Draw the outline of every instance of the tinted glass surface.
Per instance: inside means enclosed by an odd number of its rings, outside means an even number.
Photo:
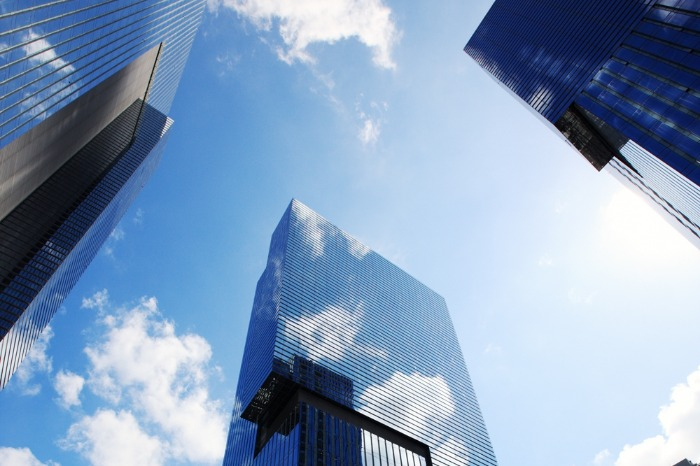
[[[700,178],[700,2],[685,0],[595,0],[584,2],[552,0],[544,1],[496,0],[465,49],[480,65],[533,109],[560,128],[571,128],[561,120],[566,111],[576,106],[604,122],[606,126],[629,142],[622,157],[611,162],[613,173],[640,189],[663,212],[670,215],[671,223],[697,244]],[[609,158],[591,157],[586,145],[573,140],[574,145],[599,169]]]
[[[204,6],[203,0],[100,0],[64,0],[60,1],[11,0],[0,3],[0,147],[26,131],[80,96],[141,54],[161,42],[166,44],[161,55],[161,66],[157,71],[148,102],[156,109],[167,115]]]
[[[42,226],[43,233],[14,269],[15,273],[5,273],[0,288],[0,388],[5,385],[33,344],[117,224],[158,164],[164,148],[168,129],[172,122],[157,110],[147,107],[143,113],[141,134],[127,150],[114,153],[115,138],[119,138],[121,130],[131,136],[132,125],[127,118],[118,118],[21,205],[2,221],[0,232],[4,238],[16,236],[21,239],[29,226],[48,209],[60,207],[64,196],[77,197],[70,208],[64,208],[50,225]],[[76,176],[80,177],[94,168],[96,175],[90,186],[80,192],[66,192]],[[5,240],[0,255],[3,261],[19,246]],[[140,111],[132,106],[126,113]]]
[[[496,465],[495,459],[456,336],[443,298],[299,202],[293,200],[273,236],[268,265],[259,282],[246,345],[225,460],[226,465],[270,464],[253,459],[256,423],[239,418],[273,368],[272,360],[291,361],[301,357],[352,381],[350,408],[429,446],[433,465]],[[329,399],[344,400],[348,398],[348,383],[335,383],[323,395]]]
[[[583,2],[576,0],[496,0],[491,8],[465,47],[465,51],[477,61],[481,66],[552,123],[560,118],[584,86],[588,83],[651,5],[653,0],[590,0]]]
[[[681,0],[663,0],[657,2],[634,28],[576,100],[578,104],[605,121],[694,183],[700,186],[700,3]]]
[[[0,299],[1,338],[0,343],[0,389],[4,385],[108,236],[157,165],[163,150],[171,122],[166,118],[204,7],[204,0],[5,0],[0,3],[0,148],[5,146],[70,103],[81,97],[148,50],[162,44],[158,63],[144,99],[148,103],[135,136],[126,152],[120,151],[120,159],[100,174],[96,182],[69,211],[62,213],[62,220],[46,230],[10,280],[3,283]],[[26,209],[19,217],[26,223],[41,214],[42,202],[35,199],[34,207]],[[115,148],[97,144],[93,159],[99,161]],[[62,194],[60,182],[51,193],[59,198]],[[12,248],[11,242],[4,237],[3,246]],[[22,230],[21,222],[8,229]]]

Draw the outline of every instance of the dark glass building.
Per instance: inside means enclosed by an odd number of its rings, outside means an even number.
[[[302,204],[293,199],[272,236],[267,266],[258,282],[241,369],[224,462],[228,466],[265,465],[422,466],[497,465],[451,320],[443,298]]]
[[[496,0],[480,25],[465,47],[465,51],[500,83],[549,123],[600,171],[604,166],[627,184],[632,184],[687,237],[700,247],[700,2],[693,0],[591,0],[583,2],[572,0]]]
[[[204,0],[115,0],[99,2],[84,0],[11,0],[0,3],[0,389],[4,386],[158,164],[172,123],[167,116],[204,7]]]

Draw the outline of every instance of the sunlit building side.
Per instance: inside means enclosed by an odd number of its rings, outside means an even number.
[[[626,184],[632,186],[679,230],[700,248],[700,25],[700,3],[681,0],[592,0],[584,2],[569,0],[496,0],[464,49],[477,63],[519,100],[541,117],[549,127],[561,135],[598,170],[605,168]]]
[[[272,236],[267,266],[257,284],[224,460],[225,466],[284,465],[412,466],[497,465],[451,319],[442,297],[299,202],[293,199]]]
[[[0,3],[0,388],[4,387],[60,305],[118,223],[159,162],[173,121],[167,116],[204,8],[204,0],[116,0],[102,3],[82,0],[47,1],[8,0]]]

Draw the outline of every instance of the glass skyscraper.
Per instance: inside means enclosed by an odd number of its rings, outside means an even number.
[[[223,465],[231,466],[264,465],[420,466],[493,465],[497,464],[444,299],[301,203],[293,199],[273,234],[267,265],[257,285]]]
[[[4,386],[48,322],[123,215],[160,160],[172,120],[167,116],[204,8],[204,0],[12,0],[0,2],[0,389]]]
[[[500,83],[547,121],[599,170],[605,167],[626,183],[633,185],[689,239],[700,247],[700,2],[685,0],[591,0],[583,2],[574,0],[496,0],[480,25],[465,47],[465,51]]]

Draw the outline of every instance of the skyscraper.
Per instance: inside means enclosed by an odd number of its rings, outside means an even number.
[[[547,121],[549,126],[564,137],[599,171],[605,166],[620,180],[639,189],[657,210],[700,248],[700,3],[683,0],[592,0],[583,2],[572,0],[496,0],[464,50],[501,84]]]
[[[172,121],[167,115],[204,7],[204,0],[116,0],[101,2],[78,0],[11,0],[0,3],[0,388],[4,387],[32,345],[129,206],[160,160]]]
[[[269,465],[425,466],[496,465],[495,459],[451,320],[443,298],[302,204],[293,199],[273,234],[266,268],[258,282],[241,369],[224,462],[226,466]]]

